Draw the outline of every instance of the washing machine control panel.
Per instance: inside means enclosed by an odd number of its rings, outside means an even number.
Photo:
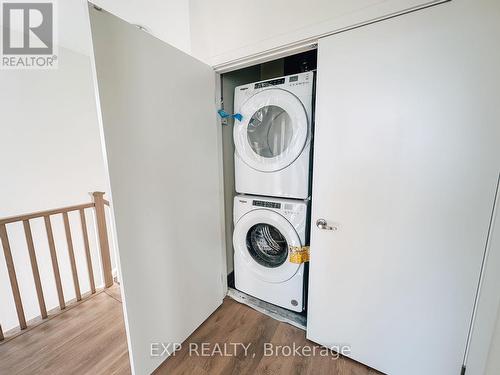
[[[252,203],[253,206],[270,208],[279,209],[281,209],[281,203],[272,202],[266,201],[257,200],[253,200]]]
[[[287,219],[295,228],[301,236],[305,236],[306,225],[308,217],[307,212],[309,202],[306,200],[298,200],[283,198],[276,198],[259,196],[241,195],[237,195],[234,199],[234,204],[233,217],[234,223],[237,223],[243,216],[252,211],[265,210],[274,211]]]
[[[287,216],[293,215],[300,214],[305,208],[303,204],[295,204],[286,202],[264,201],[265,200],[252,199],[250,204],[254,207],[260,207],[274,210],[280,212],[282,215]]]

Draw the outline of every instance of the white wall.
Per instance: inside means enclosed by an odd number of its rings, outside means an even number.
[[[327,0],[311,0],[306,2],[299,0],[255,0],[251,1],[237,0],[190,0],[190,13],[192,54],[211,65],[216,65],[313,37],[362,22],[418,5],[435,2],[430,0]]]
[[[130,0],[92,0],[91,2],[130,23],[145,26],[151,34],[181,50],[194,56],[210,65],[217,65],[274,48],[291,44],[363,22],[416,6],[441,0],[312,0],[306,3],[298,0],[256,0],[252,1],[234,0],[179,0],[175,1],[153,0],[138,1]]]
[[[85,11],[85,2],[81,0],[65,0],[60,2],[58,15],[60,40],[59,53],[59,68],[51,71],[33,70],[0,70],[0,166],[0,217],[3,217],[91,201],[90,191],[106,191],[106,173],[102,154],[90,56],[90,33]],[[27,319],[38,316],[39,312],[22,225],[7,225],[10,242]],[[43,220],[32,220],[32,228],[43,286],[48,310],[58,305]],[[67,300],[74,298],[74,293],[62,220],[60,216],[52,219],[65,296]],[[0,257],[0,322],[4,331],[18,325],[2,251]],[[77,263],[82,292],[89,291],[89,286],[78,214],[70,216]],[[93,233],[93,214],[89,211],[87,217],[95,274],[99,274],[99,262],[96,239]],[[97,277],[96,282],[100,284],[101,280]]]
[[[189,0],[177,0],[173,1],[157,0],[138,1],[130,0],[90,0],[96,5],[132,24],[138,24],[147,28],[150,33],[160,39],[189,54],[191,48],[189,21]]]

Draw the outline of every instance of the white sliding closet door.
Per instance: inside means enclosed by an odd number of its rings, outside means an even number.
[[[500,3],[495,0],[468,1],[457,0],[323,39],[319,45],[309,297],[307,338],[327,346],[350,345],[352,358],[391,375],[459,375],[462,366],[500,169],[500,21]],[[338,230],[319,229],[316,224],[317,219],[324,219]]]
[[[98,11],[91,7],[90,12],[98,81],[103,117],[103,126],[116,224],[131,355],[135,374],[150,374],[167,356],[156,356],[164,350],[160,343],[165,345],[182,342],[223,302],[223,223],[220,130],[217,125],[215,107],[215,74],[211,68],[131,25],[103,11]]]

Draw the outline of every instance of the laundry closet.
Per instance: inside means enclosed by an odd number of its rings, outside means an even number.
[[[228,286],[246,294],[241,298],[252,305],[255,301],[264,310],[269,309],[305,329],[307,277],[307,265],[309,233],[311,189],[315,75],[318,53],[314,47],[307,51],[221,75],[222,96],[221,101],[223,113],[222,125],[224,176]],[[301,315],[289,314],[284,307]]]
[[[387,374],[459,374],[466,360],[485,256],[489,246],[500,172],[500,108],[496,103],[500,58],[495,39],[483,35],[500,34],[500,24],[485,15],[499,11],[496,3],[483,0],[478,8],[463,0],[457,0],[433,6],[424,1],[387,11],[388,3],[376,9],[380,14],[345,25],[338,30],[270,52],[262,51],[251,58],[209,66],[102,10],[90,7],[96,75],[118,242],[130,350],[136,374],[150,373],[166,358],[151,358],[148,345],[155,340],[170,343],[182,342],[229,297],[301,327],[309,340],[327,347],[350,346],[352,358]],[[416,353],[426,360],[415,362]]]

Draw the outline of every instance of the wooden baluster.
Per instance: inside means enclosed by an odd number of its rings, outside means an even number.
[[[69,222],[68,213],[63,211],[63,218],[66,235],[68,251],[72,273],[74,287],[77,301],[81,301],[81,293],[79,284],[78,275],[75,258],[73,246],[70,226]]]
[[[100,252],[104,275],[105,287],[111,287],[113,284],[113,280],[111,262],[108,238],[106,222],[104,203],[103,192],[94,192],[93,195],[94,199],[98,233],[100,248]]]
[[[21,330],[26,329],[27,327],[25,316],[16,275],[12,256],[9,242],[7,232],[5,224],[0,224],[0,236],[3,248],[5,259],[10,281],[12,291],[19,323]]]
[[[40,312],[43,319],[47,318],[47,313],[40,277],[34,246],[31,229],[30,225],[29,220],[23,220],[23,223],[26,240],[27,245],[29,253],[31,266],[38,300],[39,304]]]
[[[93,270],[92,262],[91,258],[87,227],[84,209],[80,209],[80,218],[85,250],[87,266],[89,275],[89,279],[91,291],[92,294],[96,292],[95,285]]]
[[[51,257],[51,259],[58,296],[59,304],[61,310],[65,309],[66,306],[63,292],[61,280],[60,273],[58,265],[57,255],[55,247],[55,243],[50,219],[50,216],[44,216],[45,225],[46,229],[47,236]]]

